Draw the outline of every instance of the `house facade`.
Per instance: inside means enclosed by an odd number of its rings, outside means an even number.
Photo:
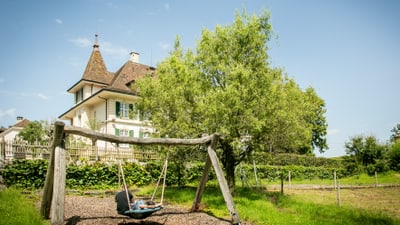
[[[0,159],[6,159],[13,158],[13,155],[12,144],[19,139],[17,136],[20,132],[30,121],[20,116],[18,116],[15,124],[6,129],[3,130],[0,134]]]
[[[116,72],[109,72],[106,67],[102,57],[96,35],[96,39],[88,63],[80,80],[67,90],[67,91],[73,95],[74,101],[74,105],[59,117],[59,119],[68,120],[71,126],[95,130],[102,133],[111,134],[119,136],[125,136],[143,138],[148,136],[154,131],[149,121],[142,120],[139,116],[132,113],[136,103],[139,98],[136,92],[131,87],[137,80],[147,75],[154,76],[156,69],[153,67],[139,63],[139,53],[132,52],[128,61]],[[102,147],[107,147],[112,144],[100,141],[97,141],[97,146]]]

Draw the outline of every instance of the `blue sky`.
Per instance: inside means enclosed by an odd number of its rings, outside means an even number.
[[[344,155],[344,143],[356,135],[373,135],[382,141],[387,141],[391,134],[390,130],[400,121],[400,1],[315,0],[295,1],[284,0],[224,1],[150,1],[106,0],[40,1],[2,0],[0,10],[0,97],[0,126],[7,127],[16,123],[16,116],[22,116],[30,120],[54,120],[73,105],[73,96],[65,92],[81,78],[91,52],[95,33],[99,34],[100,49],[108,70],[114,72],[128,60],[130,51],[140,52],[140,62],[154,66],[168,55],[176,37],[180,36],[183,47],[194,49],[203,29],[213,29],[218,25],[230,25],[234,20],[235,12],[244,9],[250,14],[260,14],[262,9],[270,10],[272,26],[277,37],[269,43],[270,63],[276,67],[280,67],[303,88],[312,86],[326,103],[328,127],[328,143],[330,148],[323,156],[328,157]]]

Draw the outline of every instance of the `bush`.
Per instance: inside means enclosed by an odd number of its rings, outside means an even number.
[[[306,155],[291,154],[287,153],[279,154],[274,154],[263,152],[254,152],[252,156],[248,158],[247,163],[252,163],[253,158],[257,165],[266,165],[283,166],[296,165],[294,166],[317,167],[322,167],[337,168],[342,167],[342,158],[328,158],[318,157]]]
[[[286,180],[288,177],[289,170],[290,171],[292,179],[303,180],[310,180],[315,178],[324,179],[331,179],[335,170],[338,177],[344,177],[346,173],[345,169],[339,168],[312,167],[296,166],[277,166],[263,165],[256,167],[257,171],[257,176],[261,179],[265,179],[271,182],[275,181],[280,180],[281,174]],[[246,175],[247,174],[251,176],[248,178],[254,178],[254,169],[252,165],[242,165],[242,167],[245,171]]]
[[[47,160],[13,160],[11,164],[7,164],[2,174],[5,185],[9,186],[13,186],[19,188],[34,188],[34,189],[42,187],[44,183],[46,175],[47,167]]]

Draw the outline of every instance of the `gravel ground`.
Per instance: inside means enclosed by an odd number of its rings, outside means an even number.
[[[63,224],[72,225],[76,224],[83,225],[102,224],[106,225],[117,224],[123,224],[134,225],[138,224],[145,225],[227,225],[232,223],[230,221],[216,218],[205,213],[198,212],[189,214],[188,209],[179,208],[172,205],[164,204],[165,208],[155,213],[151,216],[141,220],[134,219],[120,215],[116,211],[116,206],[113,196],[105,197],[95,197],[81,196],[67,195],[65,198],[65,208],[64,213],[65,223]]]

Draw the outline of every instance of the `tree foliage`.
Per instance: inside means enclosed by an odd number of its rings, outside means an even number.
[[[50,134],[50,125],[45,121],[31,121],[19,132],[18,137],[28,142],[29,143],[42,143],[49,140]]]
[[[400,171],[400,141],[397,141],[397,142],[391,145],[389,149],[388,155],[390,160],[390,168],[397,171]]]
[[[400,123],[397,123],[399,124],[395,124],[397,125],[391,130],[392,134],[390,138],[391,141],[394,142],[397,140],[395,139],[400,137]]]
[[[383,172],[389,169],[388,165],[389,165],[387,156],[388,148],[387,144],[381,144],[375,136],[368,136],[358,135],[353,137],[352,137],[350,141],[346,142],[345,146],[347,154],[355,159],[355,163],[361,167],[362,169],[366,169],[368,173],[379,172]]]
[[[268,42],[272,36],[269,12],[264,11],[260,16],[250,16],[245,13],[237,14],[234,23],[224,27],[218,25],[214,31],[204,29],[196,50],[183,50],[180,45],[180,38],[176,40],[174,49],[166,59],[158,65],[156,78],[150,76],[136,83],[142,97],[136,108],[144,115],[148,115],[160,136],[196,138],[204,134],[219,133],[222,137],[219,144],[221,150],[222,162],[226,170],[229,186],[234,187],[234,168],[244,157],[255,149],[264,151],[277,152],[306,153],[311,154],[314,148],[324,151],[327,147],[325,138],[327,125],[324,115],[325,111],[325,103],[315,92],[311,87],[303,91],[293,80],[288,78],[281,69],[270,67],[268,60]]]

